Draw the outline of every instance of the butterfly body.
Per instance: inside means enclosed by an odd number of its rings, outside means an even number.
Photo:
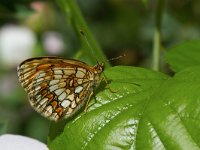
[[[37,58],[32,58],[24,61],[19,65],[18,70],[18,74],[19,80],[22,86],[28,94],[30,103],[33,108],[43,116],[51,120],[57,121],[61,119],[70,117],[80,109],[88,100],[92,94],[94,90],[99,84],[101,80],[100,77],[103,70],[103,64],[98,64],[95,66],[90,66],[83,62],[71,59],[66,60],[62,58],[56,57],[39,57]]]

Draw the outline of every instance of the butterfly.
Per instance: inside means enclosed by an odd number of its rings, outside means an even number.
[[[81,61],[76,60],[72,59],[65,59],[58,57],[37,57],[35,58],[31,58],[24,61],[17,67],[18,77],[20,82],[22,86],[28,94],[30,105],[39,113],[43,116],[51,120],[56,121],[73,116],[77,111],[89,101],[96,87],[100,84],[101,80],[101,74],[104,69],[104,64],[99,62],[96,66],[91,66]]]

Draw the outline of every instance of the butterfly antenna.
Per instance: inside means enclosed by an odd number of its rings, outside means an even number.
[[[126,54],[122,54],[124,55],[121,55],[117,57],[111,58],[105,61],[111,62],[109,61],[117,60],[121,58],[126,57]]]
[[[93,49],[92,49],[91,45],[88,40],[86,35],[83,30],[80,30],[80,33],[84,38],[93,56],[95,56]],[[124,55],[121,55],[117,57],[106,60],[108,62],[119,59],[126,56],[126,54],[122,54]],[[99,62],[96,57],[95,58],[95,59],[97,63],[98,65],[99,63]]]
[[[94,51],[93,50],[89,42],[85,33],[81,30],[80,31],[81,35],[83,36],[87,44],[87,45],[89,48],[93,56],[95,56]],[[99,63],[99,62],[96,57],[95,58],[95,59],[97,63],[98,65]]]

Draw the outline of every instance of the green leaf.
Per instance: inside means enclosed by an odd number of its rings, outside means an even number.
[[[199,94],[200,87],[199,82],[200,84],[200,78],[199,80],[200,72],[200,67],[192,67],[182,71],[175,75],[175,77],[170,79],[163,83],[163,84],[157,92],[152,95],[153,98],[150,105],[147,111],[147,117],[149,121],[152,133],[152,137],[155,141],[158,140],[155,144],[155,149],[168,149],[185,150],[189,150],[187,149],[193,150],[200,149],[200,138],[198,133],[200,132],[200,119],[199,115],[200,111],[200,92]]]
[[[64,131],[48,144],[51,150],[63,150],[70,149],[77,150],[82,149],[93,150],[94,148],[98,150],[109,149],[141,149],[150,150],[154,149],[158,150],[162,149],[191,150],[195,150],[200,148],[200,108],[200,77],[200,67],[195,67],[189,68],[180,72],[174,77],[170,78],[161,73],[145,69],[132,67],[119,67],[115,67],[105,70],[105,75],[110,81],[109,87],[116,92],[112,92],[108,89],[103,88],[102,86],[98,88],[98,92],[96,96],[96,101],[91,101],[89,109],[86,114],[82,113],[75,118],[67,122],[65,126]]]
[[[170,49],[168,50],[170,50],[166,55],[166,62],[169,63],[173,71],[177,72],[184,69],[185,68],[192,66],[200,65],[200,40],[194,40],[196,41],[191,41],[179,44],[174,47]]]
[[[163,74],[140,68],[128,67],[114,67],[106,71],[105,72],[106,76],[111,82],[109,85],[111,89],[118,92],[112,93],[109,89],[103,90],[101,86],[97,95],[96,96],[96,101],[90,102],[93,103],[86,114],[82,114],[75,119],[67,123],[65,127],[64,132],[50,144],[51,149],[57,149],[58,143],[71,139],[69,143],[67,141],[67,147],[70,149],[79,149],[84,146],[86,150],[95,145],[89,145],[91,144],[90,140],[89,135],[94,136],[94,138],[100,138],[98,141],[100,145],[106,138],[102,136],[107,134],[103,133],[105,132],[109,135],[111,130],[115,125],[118,125],[131,119],[131,116],[137,118],[142,109],[144,104],[146,100],[145,98],[150,96],[155,87],[159,86],[161,82],[168,78]],[[65,149],[65,145],[61,144],[64,146],[59,148]],[[103,125],[106,125],[109,128],[104,128]],[[97,132],[100,136],[95,136]],[[85,144],[87,143],[90,143],[87,147]],[[79,130],[77,133],[77,128]],[[117,117],[118,119],[114,118]],[[90,139],[94,140],[93,138]]]

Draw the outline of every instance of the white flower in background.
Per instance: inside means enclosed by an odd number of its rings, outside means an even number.
[[[59,33],[55,32],[46,32],[43,36],[43,44],[44,48],[49,54],[53,54],[54,55],[62,53],[64,49],[64,42],[61,35]]]
[[[23,26],[11,25],[6,25],[0,29],[0,54],[1,62],[9,66],[14,66],[18,65],[21,61],[30,57],[31,57],[32,53],[32,51],[34,48],[36,41],[36,39],[34,33],[28,28]]]
[[[19,135],[18,135],[5,134],[0,136],[0,149],[5,150],[48,150],[47,146],[43,143],[41,143],[41,142],[31,138]]]

